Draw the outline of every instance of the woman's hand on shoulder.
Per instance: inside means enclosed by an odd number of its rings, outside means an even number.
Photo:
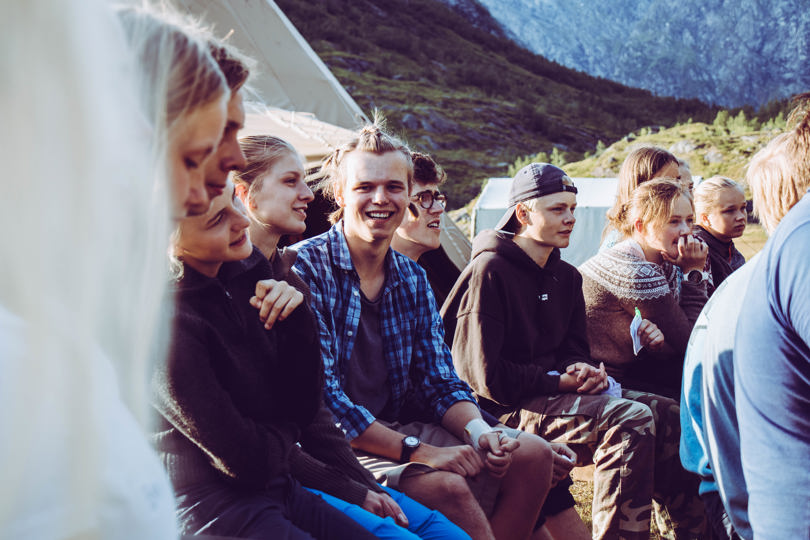
[[[254,297],[250,298],[250,304],[259,310],[259,318],[265,325],[265,329],[271,329],[276,321],[284,321],[304,300],[303,294],[285,281],[277,281],[272,279],[257,281]]]

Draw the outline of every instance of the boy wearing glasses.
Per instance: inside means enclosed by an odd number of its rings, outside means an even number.
[[[439,191],[440,184],[444,182],[446,175],[430,156],[417,152],[411,153],[414,169],[414,176],[409,205],[401,225],[397,228],[391,243],[392,248],[413,260],[418,261],[422,254],[440,247],[440,218],[444,211],[446,204],[446,196]]]
[[[428,155],[418,152],[411,152],[414,168],[414,176],[409,205],[401,224],[397,229],[391,243],[391,247],[419,264],[425,271],[438,305],[442,303],[453,286],[460,273],[456,266],[440,248],[441,217],[445,210],[447,199],[439,190],[446,177],[445,171]]]
[[[636,392],[627,400],[614,391],[602,365],[596,367],[590,358],[581,276],[575,268],[560,259],[560,249],[568,246],[575,222],[576,188],[564,171],[547,163],[532,163],[517,172],[510,188],[510,206],[494,230],[484,231],[473,241],[473,257],[441,309],[457,373],[472,386],[482,408],[510,427],[536,433],[551,441],[566,443],[579,451],[581,463],[592,457],[595,464],[593,508],[593,538],[648,539],[652,498],[666,504],[677,498],[679,506],[667,506],[674,519],[692,515],[686,507],[697,498],[681,489],[678,458],[677,411],[675,407],[674,425],[665,425],[671,418],[654,410],[665,398]],[[702,509],[698,502],[697,528],[702,525]],[[669,487],[666,495],[654,488]],[[682,521],[674,524],[680,530],[687,524]]]

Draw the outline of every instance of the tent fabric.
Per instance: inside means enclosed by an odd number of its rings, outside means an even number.
[[[360,108],[275,3],[271,0],[171,0],[175,6],[211,25],[217,36],[228,37],[228,42],[245,54],[257,61],[257,69],[251,74],[250,85],[259,101],[247,103],[246,127],[239,135],[275,135],[288,141],[304,156],[307,170],[314,168],[335,148],[351,138],[355,129],[368,120]],[[443,215],[441,240],[443,252],[459,272],[469,262],[471,247],[469,240],[451,219]],[[307,235],[317,234],[329,226],[324,215],[329,212],[327,203],[311,207],[325,214],[308,217]]]
[[[606,213],[615,201],[618,178],[572,178],[578,190],[575,216],[577,220],[568,247],[561,250],[561,258],[576,267],[598,252],[602,233],[606,220]],[[494,228],[508,207],[508,196],[512,178],[490,178],[485,185],[479,198],[473,209],[472,226],[474,236],[483,230]]]
[[[228,42],[258,62],[258,72],[252,75],[250,86],[257,92],[259,100],[268,106],[291,111],[312,113],[318,120],[347,129],[354,129],[367,121],[367,117],[277,5],[271,0],[173,0],[174,5],[212,26],[216,35],[220,37],[228,36]]]
[[[294,146],[305,159],[305,167],[309,169],[319,166],[323,158],[335,148],[352,137],[353,131],[321,121],[313,115],[308,113],[302,113],[271,107],[258,107],[254,104],[249,104],[245,127],[240,133],[240,137],[252,135],[275,135],[282,138]]]

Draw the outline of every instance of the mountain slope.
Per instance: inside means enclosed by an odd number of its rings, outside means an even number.
[[[810,89],[810,10],[807,0],[745,0],[732,2],[728,0],[613,0],[609,1],[499,0],[445,0],[462,11],[486,6],[497,20],[531,50],[569,67],[636,87],[649,89],[657,95],[696,98],[725,106],[759,105]]]
[[[391,129],[402,134],[415,149],[432,152],[448,171],[451,206],[460,206],[477,194],[481,183],[487,177],[504,173],[508,165],[520,156],[557,149],[573,159],[595,149],[600,140],[608,144],[641,127],[651,125],[670,125],[689,119],[711,121],[719,109],[694,100],[658,98],[647,92],[576,72],[527,51],[509,39],[472,25],[465,17],[437,0],[277,0],[278,4],[367,114],[377,107],[388,117]]]

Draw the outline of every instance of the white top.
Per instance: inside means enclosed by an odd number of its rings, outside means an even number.
[[[174,539],[178,537],[171,486],[159,461],[133,417],[121,401],[113,368],[99,352],[83,367],[70,365],[70,351],[43,359],[30,354],[27,324],[0,305],[0,461],[3,465],[3,488],[0,492],[0,537],[40,540],[69,538],[81,534],[101,539]],[[85,368],[91,373],[78,373]],[[85,382],[77,388],[76,381]]]

